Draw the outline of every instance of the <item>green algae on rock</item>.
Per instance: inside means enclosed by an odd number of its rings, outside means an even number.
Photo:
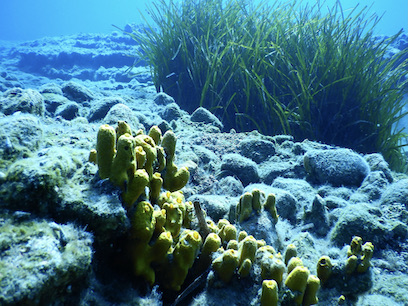
[[[27,213],[18,212],[10,213],[0,212],[0,304],[4,305],[19,304],[46,304],[57,301],[62,293],[66,294],[66,289],[69,285],[73,290],[79,288],[80,282],[86,278],[90,269],[92,258],[92,235],[70,224],[63,225],[40,219],[34,219]]]

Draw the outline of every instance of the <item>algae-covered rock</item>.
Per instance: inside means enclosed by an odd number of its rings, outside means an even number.
[[[31,215],[18,212],[11,214],[2,212],[0,218],[0,305],[45,305],[57,301],[67,294],[68,285],[73,292],[78,291],[87,277],[92,259],[92,235],[71,225],[61,225],[54,222],[32,219]]]
[[[380,153],[375,153],[371,154],[368,154],[364,156],[365,161],[366,160],[370,167],[371,171],[379,171],[383,172],[388,181],[388,182],[392,182],[393,180],[392,174],[388,164]]]
[[[381,196],[382,192],[386,189],[388,185],[388,181],[384,172],[380,171],[371,171],[364,180],[361,185],[357,192],[366,195],[368,201],[373,201],[378,200]]]
[[[318,183],[329,183],[335,186],[339,186],[343,185],[348,186],[360,186],[365,177],[367,176],[370,171],[368,163],[358,154],[348,149],[335,149],[331,150],[311,150],[306,153],[304,157],[304,166],[309,175],[310,179]]]
[[[19,111],[36,115],[43,116],[45,111],[45,107],[44,100],[41,94],[37,91],[30,89],[13,88],[6,91],[0,98],[0,109],[4,114],[9,115]]]
[[[251,159],[258,164],[265,161],[273,155],[274,155],[276,151],[275,146],[271,141],[255,138],[244,139],[244,140],[240,142],[239,147],[242,155],[246,157]]]
[[[93,101],[88,117],[87,117],[90,123],[91,122],[102,119],[106,116],[109,110],[115,105],[120,103],[125,104],[125,100],[118,96],[113,96],[111,97],[105,97],[99,100]]]
[[[111,125],[115,125],[120,121],[124,121],[129,124],[130,127],[135,130],[137,129],[139,125],[139,121],[134,112],[126,105],[122,103],[118,103],[116,104],[110,108],[103,121],[103,122]]]
[[[182,113],[183,113],[181,109],[177,103],[171,103],[167,105],[166,105],[162,112],[160,112],[161,117],[165,120],[169,122],[172,120],[176,120],[182,117]]]
[[[247,158],[235,153],[230,153],[232,154],[227,154],[223,157],[221,165],[221,170],[225,171],[229,174],[234,175],[239,178],[243,185],[246,186],[251,183],[255,183],[259,182],[260,178],[258,172],[257,166],[255,162]]]
[[[71,120],[78,116],[79,114],[79,107],[78,103],[74,102],[68,102],[68,103],[58,106],[55,112],[55,116],[60,116],[66,120]]]
[[[201,122],[212,125],[219,128],[221,131],[223,128],[223,123],[213,114],[208,110],[202,107],[198,107],[192,114],[191,117],[191,121],[196,122]]]
[[[66,148],[53,147],[39,152],[37,156],[20,160],[11,165],[7,173],[6,180],[4,184],[0,187],[0,198],[4,200],[3,205],[17,209],[34,212],[46,213],[54,209],[59,197],[59,189],[68,177],[72,175],[77,166],[73,151]]]
[[[34,116],[27,114],[17,114],[0,118],[0,167],[8,166],[13,161],[18,158],[30,156],[32,152],[38,149],[42,141],[43,133],[43,129],[38,119]]]
[[[402,179],[388,186],[388,188],[386,189],[382,195],[381,200],[381,204],[384,205],[391,205],[394,203],[399,203],[405,206],[406,209],[408,209],[408,179]]]
[[[65,83],[62,88],[62,93],[63,91],[64,96],[71,100],[82,104],[82,103],[93,100],[95,97],[94,93],[93,93],[86,87],[78,83],[71,81],[66,83]]]
[[[83,168],[76,172],[72,179],[61,187],[59,195],[61,199],[55,207],[55,214],[59,220],[74,220],[83,225],[94,234],[96,242],[105,242],[124,234],[129,227],[129,221],[126,215],[126,212],[117,193],[119,192],[107,180],[101,181],[96,180],[94,176],[97,169],[93,164],[86,163]]]
[[[352,237],[356,235],[361,237],[366,241],[370,241],[379,247],[383,247],[387,244],[391,244],[396,243],[398,239],[405,239],[407,236],[407,226],[399,221],[390,220],[383,216],[380,210],[363,203],[351,205],[343,209],[343,210],[331,233],[331,240],[337,245],[341,246],[351,241]]]

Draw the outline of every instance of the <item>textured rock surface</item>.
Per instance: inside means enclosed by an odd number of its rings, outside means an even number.
[[[11,305],[31,303],[36,305],[54,303],[62,294],[66,294],[66,287],[70,285],[73,291],[77,291],[86,279],[90,270],[93,252],[92,247],[92,235],[72,225],[63,225],[43,220],[32,220],[30,215],[19,212],[9,214],[2,212],[0,216],[1,220],[0,225],[0,305]]]
[[[304,165],[306,170],[309,174],[311,179],[319,183],[329,183],[338,186],[344,185],[355,186],[359,186],[368,174],[370,169],[366,161],[360,156],[351,150],[345,149],[336,149],[332,150],[314,150],[307,152],[304,158]]]

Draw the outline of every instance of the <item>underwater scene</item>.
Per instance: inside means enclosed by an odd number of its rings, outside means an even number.
[[[50,1],[13,0],[0,3],[0,305],[238,305],[287,306],[306,305],[408,306],[408,1],[287,0],[124,0]]]

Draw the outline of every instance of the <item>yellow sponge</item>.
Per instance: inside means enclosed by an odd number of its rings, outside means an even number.
[[[306,289],[307,283],[308,278],[310,273],[308,269],[306,267],[302,266],[298,266],[292,270],[287,277],[285,281],[285,285],[295,294],[294,302],[299,305],[303,304],[302,303],[304,294]]]
[[[278,285],[276,281],[274,280],[264,280],[262,283],[261,304],[261,306],[277,306],[278,304]]]
[[[97,136],[97,142],[96,146],[97,156],[97,161],[99,176],[103,179],[107,179],[110,175],[113,158],[116,152],[115,150],[116,140],[116,136],[115,129],[109,125],[105,124],[100,127]]]

